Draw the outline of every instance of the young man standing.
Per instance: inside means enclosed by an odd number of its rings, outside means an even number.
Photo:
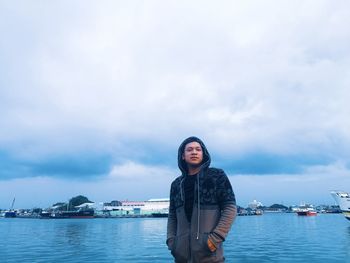
[[[209,167],[211,159],[206,147],[202,141],[196,137],[188,137],[180,146],[178,152],[178,165],[182,174],[172,182],[170,193],[170,203],[167,230],[167,244],[170,251],[174,258],[176,263],[213,263],[225,261],[222,244],[225,239],[236,216],[236,205],[235,196],[230,183],[226,175],[223,170]]]

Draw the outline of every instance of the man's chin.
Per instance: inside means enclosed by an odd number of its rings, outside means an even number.
[[[191,163],[187,164],[192,167],[190,168],[199,168],[201,165],[201,163]]]

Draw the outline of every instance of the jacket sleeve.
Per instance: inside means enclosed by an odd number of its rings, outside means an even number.
[[[236,202],[234,193],[231,185],[229,180],[223,171],[217,182],[217,196],[219,204],[221,211],[221,215],[219,221],[217,225],[209,236],[209,237],[218,248],[219,243],[224,241],[236,217],[237,213]]]
[[[177,226],[177,221],[175,205],[174,200],[174,187],[172,183],[170,193],[170,201],[168,217],[167,228],[167,238],[166,243],[169,249],[171,250],[173,246],[174,238],[176,236]]]

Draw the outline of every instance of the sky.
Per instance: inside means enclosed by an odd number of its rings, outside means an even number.
[[[114,200],[144,200],[168,197],[171,183],[180,173],[177,164],[177,150],[183,140],[193,134],[204,141],[212,157],[212,166],[224,169],[232,185],[238,204],[245,207],[255,199],[268,206],[275,203],[293,205],[303,202],[318,204],[335,204],[329,192],[334,189],[350,191],[350,30],[350,3],[346,1],[301,0],[281,1],[146,1],[0,1],[0,208],[7,209],[16,197],[15,208],[48,207],[57,202],[64,202],[77,195],[83,195],[95,202],[108,202]]]

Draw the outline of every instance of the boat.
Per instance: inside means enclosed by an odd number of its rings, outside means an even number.
[[[302,209],[298,210],[295,212],[300,216],[316,216],[317,214],[317,212],[312,210]]]
[[[7,218],[13,218],[17,217],[17,215],[16,211],[5,211],[4,213],[4,217]]]
[[[43,211],[40,215],[41,218],[61,219],[76,218],[94,218],[94,209],[79,209],[81,210],[73,211],[57,211],[53,212]]]
[[[92,209],[87,209],[87,210],[69,211],[62,211],[54,213],[51,214],[52,218],[93,218],[94,216],[94,210]]]
[[[263,210],[259,209],[257,209],[253,212],[255,212],[255,215],[263,215]]]
[[[11,208],[7,211],[4,212],[4,217],[7,218],[15,218],[17,215],[16,211],[13,209],[15,201],[15,197],[12,202]]]
[[[295,211],[296,212],[298,216],[316,216],[317,214],[317,213],[314,209],[312,205],[305,204],[301,204]]]
[[[346,219],[350,220],[350,197],[349,193],[342,191],[335,190],[331,191],[331,194],[340,208],[342,212]]]
[[[153,213],[151,214],[153,218],[154,217],[168,217],[168,213],[164,213],[158,212],[160,213]]]

